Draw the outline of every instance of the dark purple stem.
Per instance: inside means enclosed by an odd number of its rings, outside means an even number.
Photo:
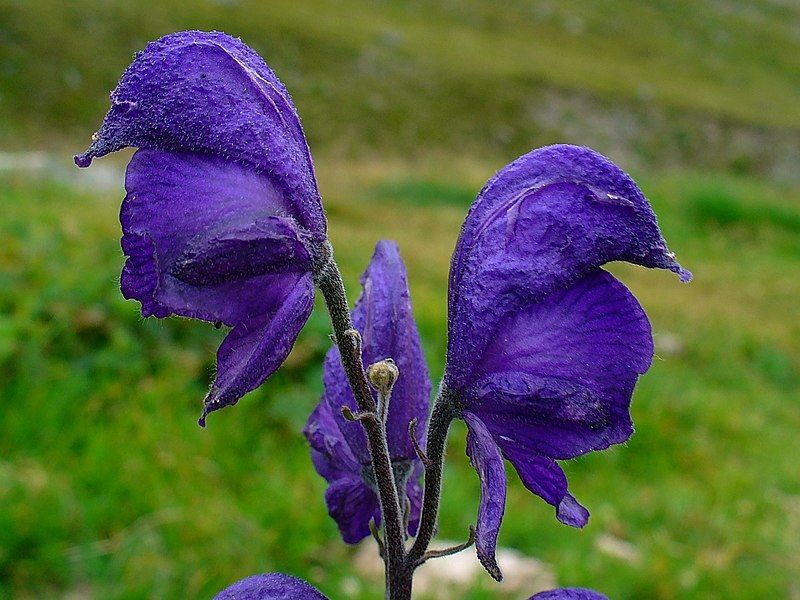
[[[456,415],[456,409],[446,389],[444,387],[439,393],[435,402],[428,428],[427,437],[427,462],[425,471],[423,504],[417,536],[407,556],[408,563],[412,565],[418,565],[423,557],[436,531],[441,492],[444,455],[449,427]]]

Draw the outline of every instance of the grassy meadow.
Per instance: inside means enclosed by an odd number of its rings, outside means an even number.
[[[547,505],[527,492],[512,472],[500,543],[552,565],[560,584],[594,587],[613,599],[800,598],[800,475],[795,454],[800,424],[800,141],[800,13],[787,2],[654,4],[627,0],[486,3],[482,2],[225,2],[121,3],[0,0],[0,150],[46,150],[54,168],[0,168],[0,598],[141,599],[205,598],[245,575],[276,569],[307,578],[332,598],[380,598],[381,586],[351,573],[352,549],[343,545],[323,503],[324,481],[314,473],[301,429],[321,390],[321,361],[329,345],[327,316],[319,305],[282,369],[233,408],[212,415],[205,431],[195,425],[223,332],[187,319],[145,320],[117,289],[122,259],[118,220],[124,156],[99,163],[120,169],[116,183],[99,187],[67,165],[70,154],[82,149],[105,112],[107,93],[135,50],[151,38],[183,27],[216,28],[241,36],[264,54],[294,95],[314,152],[338,261],[355,299],[358,279],[378,238],[397,239],[408,267],[413,301],[433,378],[440,376],[446,340],[446,285],[450,254],[469,202],[492,172],[533,146],[559,141],[592,144],[631,171],[653,204],[671,247],[696,279],[684,286],[671,274],[622,265],[611,267],[647,308],[656,335],[657,359],[637,388],[632,410],[637,432],[628,444],[565,464],[573,494],[593,512],[589,525],[580,532],[560,525]],[[441,537],[460,539],[477,516],[478,480],[464,453],[464,429],[456,425],[451,434],[441,521]],[[468,600],[507,597],[487,576]]]

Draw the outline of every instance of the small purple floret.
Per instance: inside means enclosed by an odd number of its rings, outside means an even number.
[[[250,576],[235,583],[217,594],[213,600],[328,600],[321,592],[303,580],[280,573],[271,573]]]
[[[363,291],[353,310],[353,324],[362,336],[362,356],[365,366],[390,357],[395,361],[400,374],[391,394],[386,428],[390,456],[392,460],[400,493],[410,500],[409,533],[413,535],[417,530],[422,492],[419,482],[422,468],[409,435],[409,421],[416,419],[418,432],[425,432],[431,385],[412,311],[405,269],[396,243],[382,240],[377,245],[369,266],[361,278]],[[312,459],[317,470],[329,483],[325,498],[329,513],[338,525],[344,541],[353,545],[368,535],[370,518],[380,523],[379,501],[375,488],[365,434],[361,424],[347,421],[342,415],[341,406],[348,406],[355,412],[357,407],[341,363],[338,351],[334,346],[326,357],[323,374],[325,390],[304,431],[311,447]]]
[[[586,588],[561,588],[558,589],[540,592],[529,598],[529,600],[609,600],[606,596]]]

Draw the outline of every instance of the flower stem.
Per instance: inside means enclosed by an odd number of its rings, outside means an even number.
[[[360,420],[366,434],[373,467],[385,532],[386,600],[410,600],[411,596],[413,569],[406,560],[405,547],[405,534],[401,509],[386,438],[385,424],[378,418]],[[332,257],[318,275],[317,282],[326,302],[344,370],[358,406],[359,411],[376,415],[378,407],[371,393],[364,369],[361,353],[360,337],[354,331],[341,274]]]
[[[440,501],[444,455],[449,427],[456,415],[456,410],[444,387],[439,393],[435,402],[428,428],[427,437],[427,461],[425,470],[423,503],[418,532],[413,545],[408,554],[407,559],[411,565],[417,565],[423,557],[435,533]]]

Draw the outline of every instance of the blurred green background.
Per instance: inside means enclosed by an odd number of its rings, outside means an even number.
[[[350,569],[353,550],[343,546],[323,504],[324,482],[314,474],[300,430],[321,390],[320,373],[330,325],[319,306],[282,371],[235,407],[213,415],[205,431],[195,425],[222,332],[196,322],[143,320],[117,289],[122,260],[117,219],[126,156],[109,158],[79,173],[69,158],[85,147],[107,108],[107,95],[135,52],[149,40],[180,28],[220,29],[242,38],[262,53],[293,94],[314,153],[337,254],[354,299],[359,275],[377,238],[396,238],[408,265],[415,309],[433,375],[440,376],[445,345],[445,294],[449,256],[469,202],[492,172],[532,147],[560,141],[593,146],[632,173],[657,209],[666,238],[696,279],[684,286],[672,275],[625,266],[612,267],[647,307],[656,334],[657,360],[638,386],[632,410],[638,431],[628,444],[566,464],[573,492],[593,513],[583,532],[558,525],[549,507],[525,491],[513,473],[500,543],[550,564],[562,585],[594,586],[614,599],[721,598],[800,598],[800,471],[797,460],[800,419],[800,8],[795,2],[579,0],[307,1],[0,0],[0,598],[201,598],[248,574],[278,569],[308,578],[332,597],[380,598],[380,587]],[[440,528],[444,537],[458,540],[475,519],[479,485],[464,455],[463,428],[452,431]],[[464,598],[506,597],[488,577]]]

